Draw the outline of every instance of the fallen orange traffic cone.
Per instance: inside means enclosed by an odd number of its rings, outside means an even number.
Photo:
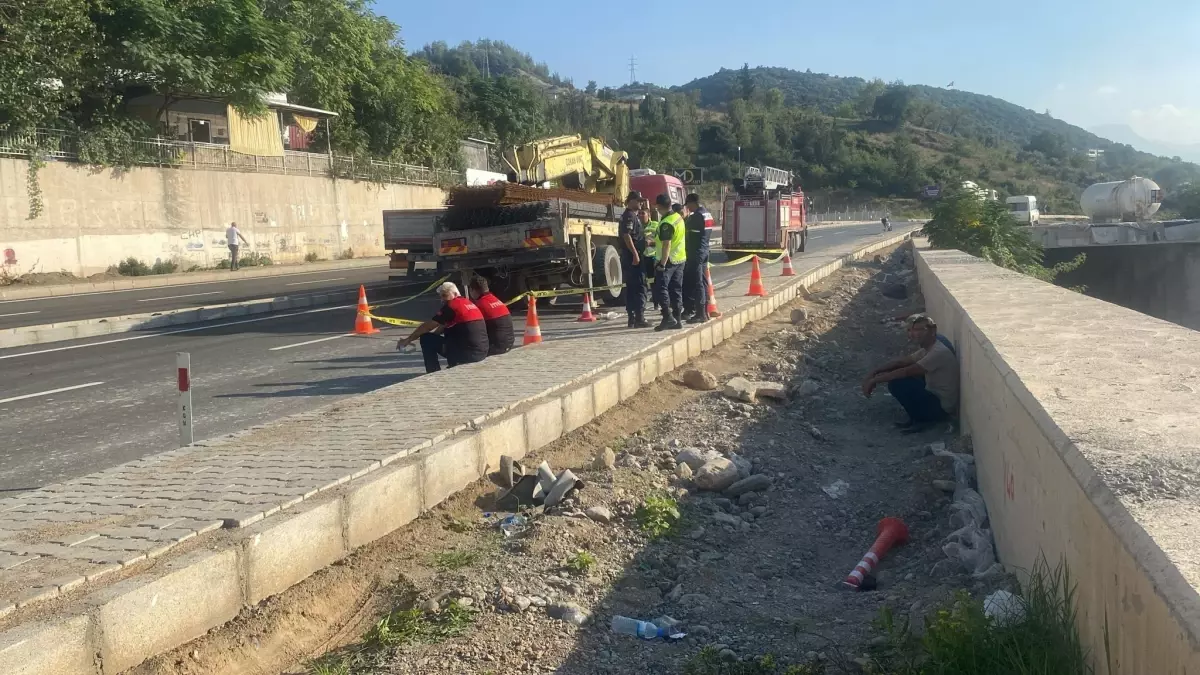
[[[381,331],[373,326],[369,313],[369,308],[366,297],[365,286],[360,285],[360,289],[357,306],[357,314],[355,323],[354,334],[359,335],[365,335],[374,334]]]
[[[795,276],[795,272],[793,268],[789,252],[785,250],[783,259],[781,276],[786,277]]]
[[[536,309],[536,305],[537,299],[530,294],[527,298],[528,305],[523,345],[528,345],[542,342],[542,337]]]
[[[749,290],[745,296],[753,296],[766,297],[768,294],[764,286],[759,265],[759,259],[757,255],[752,256],[752,266]]]
[[[593,314],[590,301],[590,293],[583,293],[583,305],[581,314],[577,321],[580,322],[593,322],[597,321],[596,317]]]
[[[711,266],[707,264],[705,272],[708,297],[707,308],[707,313],[711,318],[716,318],[721,316],[717,306],[715,295],[715,289],[711,277]]]
[[[865,578],[872,573],[881,560],[891,548],[906,543],[909,536],[908,528],[899,518],[889,517],[881,520],[877,527],[877,538],[873,545],[842,583],[846,586],[857,589],[861,588]]]

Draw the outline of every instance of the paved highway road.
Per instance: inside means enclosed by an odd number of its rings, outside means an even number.
[[[250,278],[139,289],[100,292],[36,299],[0,301],[0,329],[31,325],[222,304],[282,296],[297,296],[354,288],[363,283],[375,288],[387,284],[389,270],[385,259],[381,259],[377,266],[290,273],[278,276]]]
[[[321,406],[346,396],[367,392],[423,373],[419,354],[397,354],[394,341],[408,330],[392,328],[370,337],[348,336],[354,322],[354,307],[343,305],[183,327],[152,333],[131,333],[0,351],[0,431],[4,460],[0,468],[0,492],[23,490],[79,476],[177,446],[175,352],[192,354],[196,439],[212,437]],[[817,228],[810,234],[809,251],[878,237],[876,224]],[[578,309],[564,308],[543,314],[543,331],[548,339],[583,339],[596,325],[574,323]],[[437,301],[427,296],[398,306],[376,294],[371,299],[379,314],[423,319],[435,313]],[[714,284],[721,286],[746,273],[745,266],[713,269]],[[402,295],[406,289],[389,289],[392,296]]]

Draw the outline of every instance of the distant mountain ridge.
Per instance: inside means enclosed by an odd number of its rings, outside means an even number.
[[[1168,157],[1179,157],[1184,160],[1200,164],[1200,144],[1175,144],[1167,142],[1157,141],[1144,138],[1128,125],[1124,124],[1109,124],[1093,127],[1090,131],[1113,142],[1125,144],[1145,152]]]
[[[1069,146],[1081,151],[1108,148],[1116,142],[1132,146],[1142,152],[1170,157],[1182,154],[1141,139],[1142,143],[1136,144],[1122,138],[1107,138],[1043,113],[1039,113],[993,96],[958,90],[918,85],[911,85],[916,98],[927,100],[947,109],[961,109],[965,111],[959,132],[966,135],[989,136],[1023,146],[1040,133],[1049,132],[1061,136]],[[868,83],[860,77],[843,77],[776,67],[757,67],[749,70],[757,89],[779,88],[788,103],[815,107],[830,115],[843,103],[854,102],[859,92]],[[740,69],[725,69],[674,88],[677,92],[699,91],[701,106],[712,107],[725,101],[739,86]],[[1191,151],[1194,159],[1200,159],[1200,147]]]

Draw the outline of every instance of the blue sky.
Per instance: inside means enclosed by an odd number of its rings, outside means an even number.
[[[591,78],[603,85],[629,81],[629,57],[638,59],[638,80],[674,86],[723,68],[763,65],[942,86],[954,81],[957,88],[1000,97],[1085,127],[1109,123],[1127,123],[1148,139],[1200,143],[1200,52],[1194,44],[1200,33],[1200,1],[1162,0],[1140,6],[1128,0],[1017,0],[974,2],[883,0],[753,3],[695,0],[689,3],[648,0],[632,3],[529,2],[526,9],[493,0],[462,0],[425,4],[407,0],[377,0],[376,11],[398,23],[410,51],[439,38],[451,44],[485,37],[507,41],[581,86]]]

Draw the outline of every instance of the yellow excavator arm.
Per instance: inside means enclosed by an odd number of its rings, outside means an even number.
[[[579,135],[568,135],[537,140],[505,151],[503,158],[512,179],[519,183],[531,185],[547,182],[569,188],[595,192],[613,194],[616,202],[622,201],[629,189],[628,153],[611,149],[601,138],[584,139]]]

